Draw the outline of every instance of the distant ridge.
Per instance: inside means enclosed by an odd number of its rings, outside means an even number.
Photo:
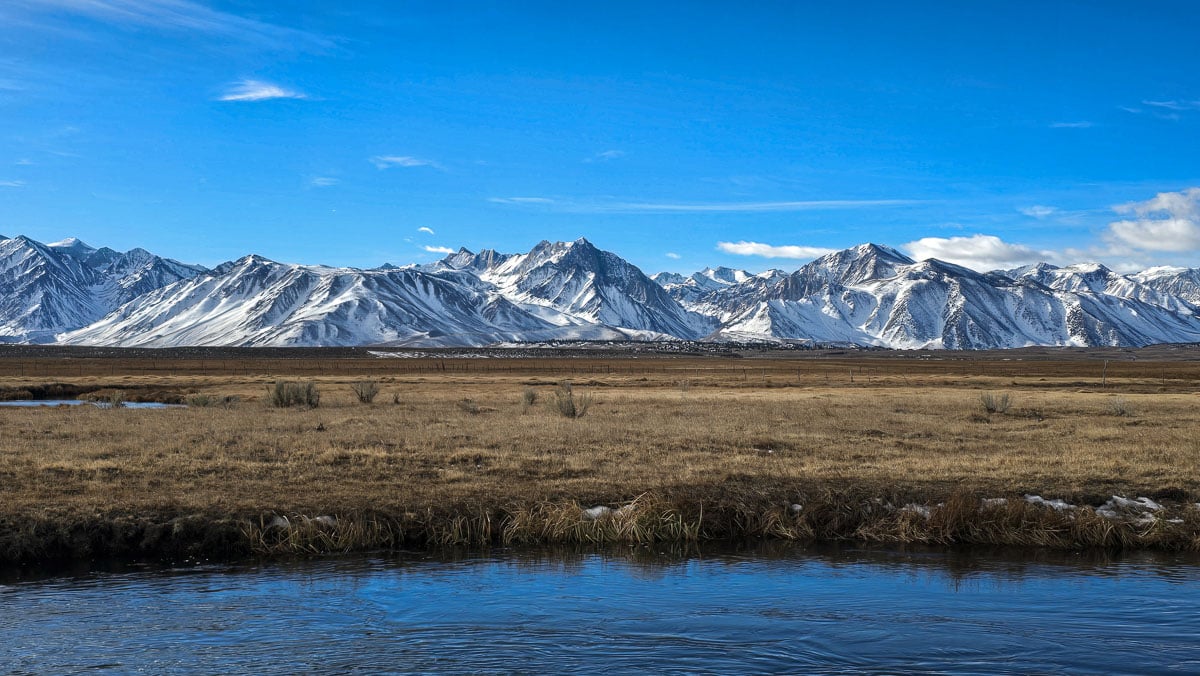
[[[1200,341],[1200,269],[1156,268],[1125,276],[1094,263],[1061,267],[1045,264],[981,273],[935,259],[916,261],[891,248],[869,243],[824,255],[792,271],[772,270],[758,274],[727,268],[707,268],[690,275],[659,273],[652,278],[614,253],[603,251],[584,238],[569,242],[540,242],[527,253],[472,252],[464,248],[430,264],[361,269],[281,264],[255,254],[208,269],[162,258],[141,249],[119,252],[70,238],[48,245],[20,236],[0,239],[0,342],[157,347],[200,346],[481,346],[495,343],[559,340],[737,340],[933,349],[989,349],[1034,346],[1139,346]]]

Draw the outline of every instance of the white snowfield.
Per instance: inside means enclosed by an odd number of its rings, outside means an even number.
[[[158,257],[139,249],[121,253],[68,240],[47,246],[22,237],[0,239],[0,341],[159,347],[195,345],[262,346],[469,346],[561,340],[645,341],[650,340],[766,341],[917,348],[979,349],[1033,346],[1129,346],[1200,341],[1200,269],[1158,268],[1123,276],[1095,263],[1058,267],[1042,264],[984,274],[937,260],[915,261],[888,247],[866,244],[823,256],[791,272],[772,270],[758,274],[726,268],[709,268],[688,276],[663,272],[651,278],[613,253],[599,250],[586,240],[541,243],[522,255],[461,250],[429,265],[362,269],[282,264],[253,254],[209,270]]]

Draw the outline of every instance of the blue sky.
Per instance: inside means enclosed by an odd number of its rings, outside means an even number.
[[[586,237],[650,272],[720,265],[793,269],[820,252],[872,241],[981,268],[1011,266],[1041,258],[1062,264],[1095,259],[1125,271],[1157,264],[1200,265],[1200,40],[1200,5],[1191,2],[753,3],[748,10],[727,2],[360,3],[175,0],[5,0],[0,5],[0,233],[50,241],[70,236],[121,249],[141,246],[178,259],[212,265],[253,251],[281,261],[361,266],[434,260],[440,247],[526,251],[538,241]]]

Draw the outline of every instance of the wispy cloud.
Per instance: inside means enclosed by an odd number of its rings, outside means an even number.
[[[1033,218],[1041,220],[1049,217],[1058,213],[1059,211],[1056,207],[1043,205],[1034,205],[1027,207],[1019,208],[1018,211],[1024,215]]]
[[[555,200],[549,198],[539,197],[521,197],[497,197],[487,198],[489,202],[500,204],[510,204],[514,205],[527,204],[556,204]]]
[[[395,167],[429,167],[441,169],[441,165],[434,161],[410,156],[374,156],[368,159],[378,169],[383,170]]]
[[[1200,187],[1193,187],[1182,191],[1158,193],[1155,197],[1145,201],[1128,203],[1114,207],[1115,212],[1132,217],[1110,223],[1105,239],[1119,251],[1187,252],[1200,250]]]
[[[1060,129],[1084,129],[1093,127],[1094,123],[1090,121],[1061,121],[1051,123],[1049,128]]]
[[[435,234],[434,230],[428,227],[422,226],[417,229],[418,232],[425,233],[431,235]]]
[[[33,161],[27,158],[22,158],[15,161],[14,164],[18,166],[30,166],[35,165]]]
[[[920,260],[934,258],[983,272],[1046,261],[1056,261],[1061,258],[1056,252],[1040,250],[1020,244],[1005,242],[998,237],[990,235],[977,234],[969,236],[943,238],[929,237],[910,242],[902,246],[913,258]]]
[[[453,254],[457,252],[455,250],[447,247],[433,246],[429,246],[427,245],[422,248],[427,252],[432,253],[449,254]]]
[[[48,15],[75,14],[125,28],[150,29],[206,34],[274,48],[298,49],[329,48],[334,46],[334,41],[327,37],[309,32],[277,25],[214,9],[191,0],[5,0],[9,10],[22,10],[27,16],[42,17]]]
[[[219,101],[236,102],[253,102],[277,99],[298,99],[302,100],[308,98],[304,93],[261,80],[246,79],[230,85],[218,99]]]
[[[654,212],[779,212],[833,209],[848,209],[868,207],[909,205],[916,202],[909,200],[813,200],[805,201],[698,203],[659,203],[639,202],[604,204],[596,205],[597,209],[603,211]]]
[[[570,200],[558,200],[540,197],[494,197],[487,200],[494,203],[516,205],[541,205],[568,212],[581,213],[692,213],[725,212],[741,213],[756,212],[779,212],[848,209],[910,205],[920,203],[916,200],[824,200],[756,202],[688,203],[652,202],[582,202]]]
[[[338,178],[321,176],[319,177],[315,177],[310,180],[309,185],[313,187],[328,187],[336,185],[340,182]]]
[[[21,180],[0,180],[0,187],[13,188],[20,188],[25,187],[26,183]]]
[[[598,153],[584,160],[585,163],[602,162],[613,160],[625,156],[626,152],[619,150],[607,150]]]
[[[1179,112],[1200,110],[1200,100],[1191,101],[1181,100],[1167,100],[1161,101],[1143,100],[1142,104],[1147,106],[1174,111]]]
[[[664,257],[674,260],[678,260],[682,258],[680,254],[673,252],[667,252]]]
[[[758,256],[768,258],[799,259],[812,259],[830,253],[836,250],[819,247],[792,245],[785,245],[779,246],[756,242],[746,241],[736,242],[718,242],[717,248],[724,252],[737,255],[750,256]]]

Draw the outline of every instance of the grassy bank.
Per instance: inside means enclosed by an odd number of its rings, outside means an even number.
[[[119,373],[111,361],[60,383],[83,392],[153,392],[209,405],[156,411],[79,407],[43,410],[0,410],[0,558],[12,560],[111,555],[179,558],[335,551],[428,544],[642,541],[739,537],[850,538],[878,541],[1200,549],[1200,439],[1200,401],[1191,364],[1066,365],[999,362],[950,365],[804,362],[698,359],[612,364],[568,360],[456,370],[414,360],[372,360],[340,374],[281,373],[287,365],[269,364],[264,372],[158,374]],[[279,377],[300,378],[320,391],[318,407],[271,407],[269,389]],[[591,403],[582,417],[564,417],[555,396],[561,379],[572,378],[574,395]],[[45,386],[0,364],[0,388],[27,389]],[[372,403],[363,404],[352,386],[367,378],[379,387]],[[1152,498],[1161,510],[1111,502],[1113,496]],[[1070,506],[1029,502],[1026,495],[1065,500]]]

